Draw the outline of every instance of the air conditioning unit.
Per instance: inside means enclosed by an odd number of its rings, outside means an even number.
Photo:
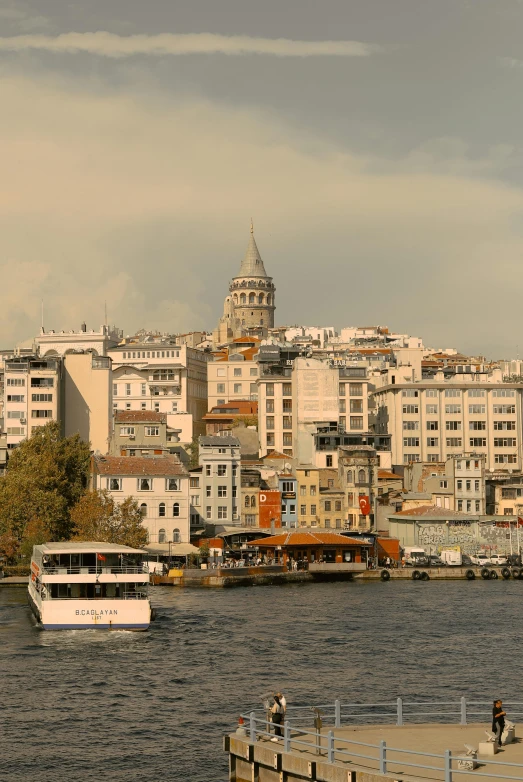
[[[133,440],[135,439],[135,435],[129,435],[129,440]]]
[[[24,418],[20,418],[20,423],[22,424],[26,424],[26,419]]]

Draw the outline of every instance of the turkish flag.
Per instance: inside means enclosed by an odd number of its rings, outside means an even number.
[[[369,496],[360,496],[359,499],[360,510],[362,515],[369,515],[371,510],[370,501]]]
[[[106,557],[103,555],[98,553],[97,556],[97,560],[100,561],[106,561]]]

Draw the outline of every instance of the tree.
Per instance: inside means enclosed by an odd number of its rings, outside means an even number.
[[[190,444],[186,448],[190,458],[189,465],[189,469],[196,469],[199,465],[199,440],[198,436],[194,436]]]
[[[71,518],[74,525],[74,531],[73,539],[115,543],[141,549],[147,542],[147,531],[142,524],[143,518],[136,500],[131,497],[126,498],[121,504],[114,501],[110,494],[105,491],[89,491],[84,494],[71,512]]]
[[[65,438],[61,436],[59,422],[50,422],[44,426],[37,429],[30,439],[24,441],[12,452],[5,476],[0,479],[0,541],[16,539],[16,551],[8,556],[15,558],[19,552],[23,541],[27,536],[27,541],[34,538],[35,524],[39,529],[38,536],[48,540],[67,540],[71,534],[71,510],[86,489],[89,475],[90,455],[89,444],[82,441],[78,435]],[[12,544],[0,549],[0,553],[9,547],[12,553]],[[29,525],[29,535],[25,534]]]

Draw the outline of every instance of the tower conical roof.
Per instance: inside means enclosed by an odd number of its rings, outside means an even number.
[[[251,220],[251,234],[246,252],[241,264],[239,277],[251,276],[262,277],[267,277],[266,271],[254,238],[253,231],[253,225]]]

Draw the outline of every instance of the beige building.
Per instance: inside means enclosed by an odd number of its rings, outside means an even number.
[[[342,432],[359,433],[369,431],[369,418],[366,368],[362,367],[339,367],[330,361],[311,358],[296,357],[287,364],[285,359],[273,364],[260,363],[260,377],[258,383],[260,452],[261,456],[274,449],[294,458],[304,465],[314,462],[316,457],[315,438],[320,423],[331,422]]]
[[[468,514],[484,515],[486,511],[485,454],[472,454],[451,456],[443,463],[424,463],[412,462],[404,468],[404,496],[403,509],[430,505]]]
[[[109,349],[118,345],[124,333],[114,326],[102,325],[98,331],[88,329],[84,322],[79,331],[58,331],[50,330],[46,331],[42,327],[39,335],[34,339],[40,356],[63,356],[67,353],[76,351],[85,352],[89,351],[96,355],[106,356]]]
[[[300,527],[315,527],[320,525],[320,470],[312,465],[303,466],[297,467],[295,472],[297,481],[297,501],[298,523]]]
[[[468,372],[436,373],[433,379],[413,383],[401,382],[378,387],[373,394],[377,409],[375,429],[377,434],[391,434],[392,463],[397,465],[412,462],[441,462],[452,456],[468,456],[479,454],[484,456],[486,469],[490,471],[506,470],[522,471],[521,441],[523,422],[522,405],[523,389],[520,385],[501,382],[501,373],[495,370],[488,372]]]
[[[52,420],[62,421],[62,361],[58,356],[43,358],[33,356],[13,357],[4,360],[4,425],[8,450],[12,450],[23,440],[29,437],[36,429]]]
[[[214,355],[214,360],[209,362],[207,366],[208,376],[208,410],[228,402],[243,400],[256,401],[258,393],[257,384],[259,373],[258,363],[254,359],[258,351],[259,339],[252,337],[242,337],[235,340],[234,345],[220,353]]]
[[[63,359],[63,415],[65,436],[79,434],[82,439],[91,444],[91,449],[104,454],[108,452],[112,428],[112,378],[111,359],[106,356],[99,356],[87,351],[87,353],[67,353]]]
[[[162,339],[146,338],[146,341],[126,343],[110,350],[109,354],[113,361],[113,410],[148,410],[167,414],[167,425],[177,433],[182,443],[190,443],[193,437],[205,432],[205,425],[202,419],[207,410],[207,367],[211,357],[208,353]]]

